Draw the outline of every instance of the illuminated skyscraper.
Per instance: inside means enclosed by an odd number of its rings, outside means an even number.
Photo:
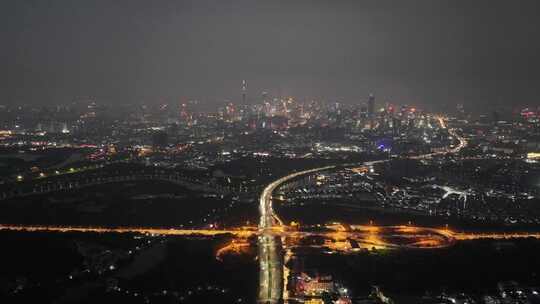
[[[368,103],[367,101],[368,109],[368,116],[369,118],[373,118],[375,111],[375,98],[373,94],[370,94],[368,98]]]

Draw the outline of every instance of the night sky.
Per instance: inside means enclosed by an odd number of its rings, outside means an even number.
[[[540,1],[487,0],[445,1],[379,0],[375,1],[231,0],[156,1],[144,0],[117,1],[113,0],[93,1],[1,0],[0,5],[0,104],[26,103],[43,105],[68,102],[79,96],[94,96],[102,100],[119,103],[144,101],[179,100],[183,97],[199,99],[208,104],[221,103],[226,99],[239,100],[242,78],[248,81],[248,100],[258,102],[263,89],[275,95],[291,95],[301,98],[322,98],[352,103],[363,102],[372,91],[380,102],[420,104],[430,109],[454,107],[458,102],[474,107],[489,105],[540,105]]]

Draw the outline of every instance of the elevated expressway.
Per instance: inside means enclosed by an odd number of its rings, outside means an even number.
[[[259,303],[270,304],[279,303],[283,296],[283,267],[282,240],[273,233],[274,230],[281,230],[284,225],[274,212],[272,205],[272,194],[277,187],[297,177],[317,172],[335,168],[335,166],[324,167],[297,172],[281,178],[268,185],[263,191],[260,197],[259,204],[260,220],[259,225],[259,229],[262,234],[258,236],[259,264],[259,292],[258,299]]]

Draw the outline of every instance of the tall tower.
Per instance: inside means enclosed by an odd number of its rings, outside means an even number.
[[[242,83],[242,105],[245,105],[246,103],[246,99],[247,85],[246,80],[243,80]]]
[[[367,101],[368,107],[368,117],[372,118],[374,116],[375,108],[375,98],[373,94],[370,94],[368,98],[368,103]]]

